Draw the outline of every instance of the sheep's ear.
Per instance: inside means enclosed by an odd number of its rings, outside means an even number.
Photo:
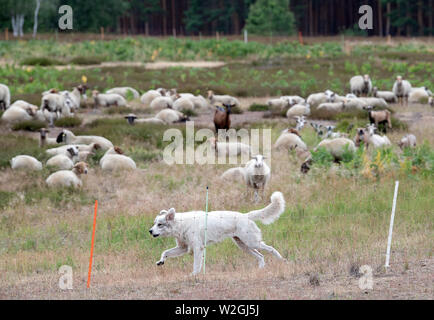
[[[167,210],[161,210],[159,214],[157,215],[163,215],[167,213]]]
[[[166,221],[173,221],[175,216],[175,210],[174,208],[170,208],[166,215]]]

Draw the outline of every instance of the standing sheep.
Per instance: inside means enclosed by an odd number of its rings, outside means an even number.
[[[51,138],[47,137],[47,133],[51,132],[49,130],[45,128],[41,128],[40,131],[40,147],[44,147],[46,145],[53,145],[57,144],[56,138]]]
[[[392,90],[394,94],[398,97],[398,101],[401,105],[406,104],[407,106],[408,102],[408,98],[412,88],[411,84],[406,80],[402,80],[402,76],[397,76],[397,77]]]
[[[386,110],[382,110],[380,111],[369,111],[368,113],[370,124],[374,124],[378,129],[379,124],[384,124],[384,130],[385,134],[387,130],[386,127],[386,122],[388,127],[391,129],[392,127],[391,119],[391,115],[390,111]]]
[[[400,141],[398,144],[398,145],[402,151],[405,148],[412,148],[416,147],[416,142],[417,144],[416,137],[412,134],[406,134]]]
[[[364,76],[359,75],[355,76],[350,79],[350,87],[351,93],[356,95],[357,96],[367,96],[371,94],[372,88],[372,83],[370,78],[369,75],[365,74]]]

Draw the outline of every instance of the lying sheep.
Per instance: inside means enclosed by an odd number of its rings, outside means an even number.
[[[23,100],[17,100],[9,107],[17,107],[21,108],[26,111],[30,109],[35,113],[37,112],[39,108],[38,107]]]
[[[258,202],[258,190],[262,189],[263,194],[266,186],[270,179],[271,175],[271,171],[268,165],[266,164],[262,155],[256,155],[253,159],[246,163],[247,164],[243,167],[232,168],[224,172],[221,178],[225,179],[242,177],[244,181],[248,187],[253,188],[254,192],[255,201]]]
[[[82,186],[82,182],[80,178],[80,174],[88,174],[88,167],[87,163],[83,162],[79,162],[74,165],[73,170],[61,170],[54,173],[49,176],[46,180],[47,185],[50,187],[69,187],[78,188]]]
[[[367,102],[361,98],[357,98],[346,98],[344,103],[345,105],[345,109],[348,110],[363,110],[363,108],[368,106]]]
[[[48,155],[53,156],[61,154],[66,155],[67,155],[68,152],[67,149],[72,147],[76,147],[80,150],[79,148],[83,146],[88,146],[84,144],[69,144],[67,145],[60,146],[58,147],[52,148],[45,150],[45,153]]]
[[[136,169],[136,163],[129,157],[124,155],[122,150],[118,147],[114,147],[109,149],[101,159],[100,161],[100,165],[103,171],[109,171],[128,170],[132,170]]]
[[[210,102],[212,105],[219,104],[236,106],[240,106],[240,102],[236,98],[229,95],[215,95],[213,91],[209,89],[208,94],[208,98]]]
[[[380,111],[369,111],[368,114],[370,124],[375,124],[376,128],[377,126],[378,128],[379,124],[384,124],[384,132],[386,132],[387,131],[386,126],[386,122],[388,127],[391,129],[392,127],[391,119],[391,115],[390,111],[386,110],[382,110]]]
[[[15,106],[13,107],[9,107],[2,115],[1,119],[6,122],[11,123],[15,123],[25,121],[33,120],[35,115],[34,111],[30,108],[24,109],[20,107]]]
[[[194,105],[195,110],[204,111],[210,110],[211,106],[208,100],[205,99],[202,95],[198,95],[191,98],[190,98]]]
[[[47,133],[51,132],[49,130],[45,128],[41,128],[39,132],[40,132],[40,147],[44,147],[46,145],[53,145],[57,144],[56,138],[51,138],[47,137]]]
[[[386,102],[392,103],[396,103],[398,100],[398,99],[394,92],[390,91],[379,91],[377,87],[374,87],[372,91],[372,93],[373,97],[380,98],[384,99]]]
[[[409,94],[408,100],[412,103],[420,103],[420,102],[428,100],[431,95],[432,97],[432,92],[428,89],[425,87],[421,87],[419,88],[412,88]]]
[[[86,145],[94,143],[98,144],[101,148],[103,150],[107,150],[114,146],[113,145],[112,142],[107,139],[103,137],[97,136],[76,136],[70,131],[65,129],[58,135],[57,140],[58,143],[75,144],[82,144]]]
[[[177,99],[176,100],[173,104],[173,109],[180,111],[185,110],[194,110],[194,104],[191,100],[191,97],[181,97]]]
[[[150,108],[154,110],[159,110],[167,108],[173,108],[173,99],[170,97],[165,97],[161,96],[152,100],[151,105],[150,103]]]
[[[223,154],[223,155],[236,156],[244,154],[251,156],[251,147],[248,145],[243,143],[237,142],[221,142],[216,140],[216,138],[212,137],[209,140],[211,145],[215,150],[216,155]]]
[[[305,103],[304,104],[300,103],[301,104],[296,104],[294,105],[287,111],[286,116],[289,119],[293,118],[297,116],[309,116],[311,112],[309,104]]]
[[[398,145],[402,151],[405,148],[412,148],[416,147],[417,142],[416,137],[412,134],[406,134],[400,141],[398,144]]]
[[[292,106],[298,104],[303,104],[307,101],[305,99],[299,96],[281,96],[280,99],[287,100],[290,106]]]
[[[107,94],[116,94],[120,95],[124,98],[126,99],[128,98],[128,94],[132,94],[133,99],[139,99],[140,97],[140,96],[139,92],[135,89],[131,87],[117,87],[110,89],[105,92]]]
[[[398,98],[398,102],[402,105],[403,103],[408,104],[408,98],[412,88],[411,84],[406,80],[402,80],[402,76],[397,76],[395,83],[394,83],[392,91]]]
[[[132,114],[128,114],[128,115],[124,117],[126,119],[130,125],[134,125],[136,123],[143,123],[160,124],[164,124],[166,123],[162,120],[154,117],[148,118],[143,118],[139,119],[136,115]]]
[[[343,111],[345,108],[345,103],[343,102],[333,102],[335,103],[328,102],[324,102],[326,103],[322,103],[317,107],[317,111],[321,111],[326,113],[329,114],[336,114]]]
[[[42,170],[42,163],[35,158],[31,156],[25,155],[20,155],[11,159],[10,164],[11,162],[11,168],[14,170],[23,170],[38,171]]]
[[[124,97],[120,95],[115,93],[109,94],[102,94],[100,93],[96,90],[94,90],[92,94],[95,102],[95,107],[110,107],[112,106],[123,107],[127,106],[127,102],[125,98]]]
[[[151,104],[154,99],[165,95],[165,91],[164,94],[160,93],[160,91],[154,90],[149,90],[142,95],[140,99],[145,108],[149,108]]]
[[[1,84],[0,85],[0,110],[4,110],[8,109],[10,105],[10,101],[11,97],[9,88],[7,85]]]
[[[333,92],[329,90],[327,90],[324,92],[316,93],[309,95],[306,101],[311,107],[316,107],[323,103],[332,103],[343,102],[345,98],[337,95]]]
[[[367,96],[371,94],[372,88],[372,83],[370,78],[369,75],[365,74],[364,76],[359,75],[355,76],[350,79],[350,89],[351,93],[357,96]]]
[[[57,167],[58,169],[63,170],[68,170],[74,167],[74,163],[78,161],[78,156],[79,152],[77,147],[73,146],[73,147],[67,149],[67,151],[66,155],[64,154],[57,155],[49,159],[46,163],[47,166]]]
[[[301,139],[299,136],[293,133],[288,132],[284,131],[276,141],[274,145],[274,149],[279,149],[283,147],[286,148],[294,148],[297,146],[302,149],[307,150],[307,146],[306,145]]]
[[[276,99],[270,99],[267,101],[267,105],[272,108],[275,109],[279,110],[283,110],[288,107],[290,106],[290,104],[289,100],[280,98]]]
[[[188,117],[186,116],[182,113],[176,110],[170,109],[163,109],[155,115],[155,118],[163,121],[168,124],[179,122],[184,122],[188,120]]]
[[[388,106],[387,102],[383,99],[382,98],[370,97],[362,97],[358,99],[362,101],[368,106],[372,106],[376,108],[385,108]]]

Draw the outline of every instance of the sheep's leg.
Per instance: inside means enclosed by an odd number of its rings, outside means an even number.
[[[172,248],[164,251],[161,256],[160,260],[156,263],[158,266],[163,265],[166,259],[170,257],[175,257],[183,255],[188,252],[188,247],[181,247],[177,246],[177,247]]]
[[[254,199],[255,203],[258,203],[259,202],[258,191],[255,187],[254,192]]]

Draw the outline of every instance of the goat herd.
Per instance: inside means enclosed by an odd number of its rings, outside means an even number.
[[[375,133],[380,125],[384,124],[384,134],[388,128],[392,128],[391,113],[385,108],[388,102],[404,104],[425,100],[433,107],[433,99],[431,91],[425,87],[413,89],[409,82],[398,76],[391,91],[380,91],[373,86],[369,75],[351,77],[350,84],[351,92],[345,96],[340,96],[330,90],[312,94],[307,99],[297,96],[283,96],[277,99],[270,99],[267,103],[270,108],[279,109],[283,112],[287,109],[286,113],[287,119],[296,119],[296,127],[284,130],[273,146],[277,149],[282,148],[293,150],[302,162],[301,172],[306,173],[313,163],[312,156],[300,133],[307,122],[306,118],[311,114],[311,108],[316,108],[316,112],[324,112],[328,114],[337,114],[344,111],[359,110],[366,110],[370,124],[365,128],[357,128],[356,135],[352,141],[347,133],[335,132],[335,126],[325,126],[318,122],[310,122],[311,126],[322,140],[314,150],[321,147],[325,148],[338,163],[346,151],[354,152],[363,141],[365,147],[377,148],[391,145],[389,137]],[[108,90],[104,94],[94,90],[92,94],[95,107],[128,107],[128,99],[140,99],[142,108],[155,112],[155,116],[139,119],[133,112],[125,117],[130,125],[137,123],[171,124],[188,120],[187,111],[206,112],[214,111],[214,125],[216,132],[220,129],[228,130],[231,126],[231,110],[241,104],[237,99],[228,95],[217,95],[212,91],[208,91],[208,99],[188,93],[178,93],[176,89],[167,90],[162,88],[147,91],[141,96],[136,89],[128,87],[119,87]],[[62,130],[56,139],[46,136],[50,131],[44,128],[40,130],[40,146],[64,144],[44,151],[52,157],[45,164],[60,169],[45,180],[49,187],[67,186],[78,187],[82,185],[79,175],[88,173],[87,159],[98,149],[106,152],[99,162],[102,170],[136,169],[136,163],[119,148],[106,138],[98,136],[77,136],[69,130]],[[56,119],[72,116],[86,98],[86,85],[80,85],[70,91],[60,91],[52,89],[42,93],[41,107],[38,107],[22,100],[18,100],[11,104],[11,96],[8,86],[0,84],[0,109],[4,109],[1,119],[3,123],[12,124],[22,121],[37,120],[47,122],[52,128]],[[255,199],[259,189],[264,189],[270,177],[270,169],[265,162],[263,155],[255,155],[244,167],[232,168],[223,173],[222,178],[242,177],[245,183],[255,191]],[[218,141],[214,138],[208,141],[215,149],[216,153],[225,151],[231,155],[247,154],[252,157],[250,146],[239,142]],[[11,159],[11,169],[42,170],[42,163],[33,157],[26,155],[19,155]],[[414,147],[416,143],[416,136],[407,133],[399,143],[400,148]],[[373,107],[384,110],[373,111]]]

